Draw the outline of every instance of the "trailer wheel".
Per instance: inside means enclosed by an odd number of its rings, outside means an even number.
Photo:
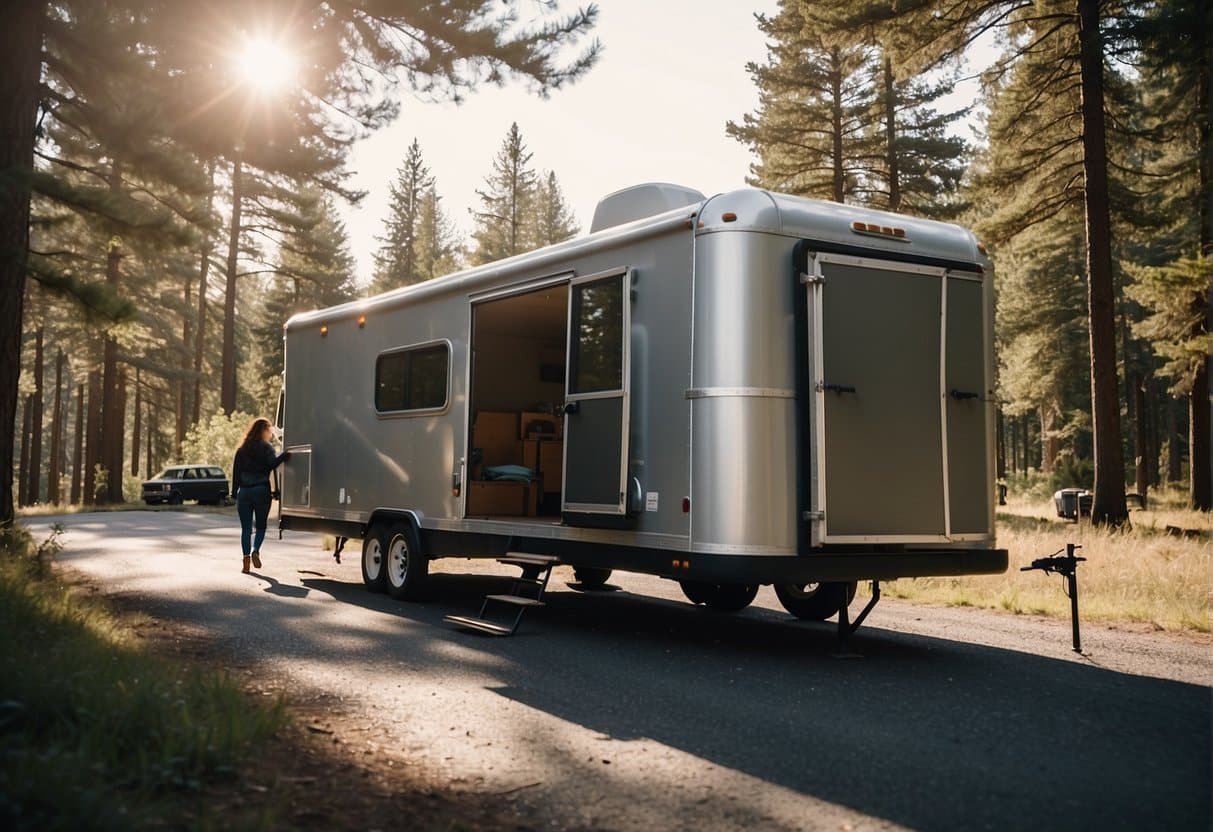
[[[758,591],[758,585],[735,584],[718,584],[696,581],[680,581],[680,585],[688,599],[695,604],[703,604],[714,611],[733,612],[746,608],[755,598]]]
[[[373,526],[367,533],[363,541],[362,556],[362,576],[366,589],[375,592],[383,592],[386,587],[386,574],[384,552],[384,529],[379,526]]]
[[[844,606],[848,606],[856,594],[857,582],[824,582],[804,584],[776,584],[774,588],[777,596],[786,610],[793,615],[803,620],[823,621],[838,613]]]
[[[421,550],[417,534],[411,524],[403,524],[395,528],[389,536],[384,561],[387,591],[394,598],[401,600],[417,600],[421,598],[428,573],[428,560]]]
[[[580,566],[582,567],[574,567],[574,576],[576,580],[580,585],[582,589],[600,589],[605,585],[612,573],[612,570],[606,568],[590,567]]]

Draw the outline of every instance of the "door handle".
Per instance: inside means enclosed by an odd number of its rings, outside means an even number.
[[[579,413],[580,403],[576,401],[566,403],[563,408],[563,413],[566,415],[574,415]]]
[[[816,386],[817,391],[822,392],[850,393],[855,394],[857,391],[854,386],[819,382]]]

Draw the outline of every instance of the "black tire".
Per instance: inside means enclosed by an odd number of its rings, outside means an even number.
[[[690,602],[697,605],[705,603],[714,591],[715,585],[699,581],[679,581],[679,584],[684,594]]]
[[[750,605],[755,598],[759,589],[758,585],[734,584],[718,584],[696,581],[681,581],[680,585],[688,599],[695,604],[703,604],[714,611],[729,612],[739,611]]]
[[[384,560],[384,569],[387,591],[394,598],[401,600],[419,600],[423,598],[428,575],[428,561],[421,549],[416,531],[411,524],[403,524],[396,527],[387,538]]]
[[[168,502],[171,505],[178,506],[183,504],[184,500],[182,495],[178,492],[173,492],[170,496]]]
[[[612,574],[612,570],[605,568],[579,566],[574,568],[574,576],[576,581],[584,589],[599,589],[603,587]]]
[[[362,556],[362,576],[365,588],[373,592],[384,592],[386,588],[385,552],[386,550],[385,531],[382,527],[376,526],[369,529],[363,541]]]
[[[813,584],[775,584],[775,591],[781,603],[788,612],[803,620],[823,621],[837,614],[845,606],[849,606],[855,595],[858,582],[825,582]]]

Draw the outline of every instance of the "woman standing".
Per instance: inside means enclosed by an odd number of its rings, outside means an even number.
[[[241,523],[241,543],[243,555],[243,573],[250,573],[250,565],[261,569],[260,547],[265,538],[268,515],[271,502],[269,473],[290,456],[288,450],[277,456],[270,442],[274,431],[266,418],[258,418],[253,421],[235,454],[232,480],[236,495],[236,504]],[[254,523],[256,531],[252,538]]]

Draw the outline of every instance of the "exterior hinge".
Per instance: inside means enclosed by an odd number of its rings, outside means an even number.
[[[824,512],[820,511],[804,511],[802,514],[802,520],[807,521],[820,521],[824,520]]]
[[[806,274],[800,274],[800,282],[805,285],[824,284],[825,278],[819,275]]]

